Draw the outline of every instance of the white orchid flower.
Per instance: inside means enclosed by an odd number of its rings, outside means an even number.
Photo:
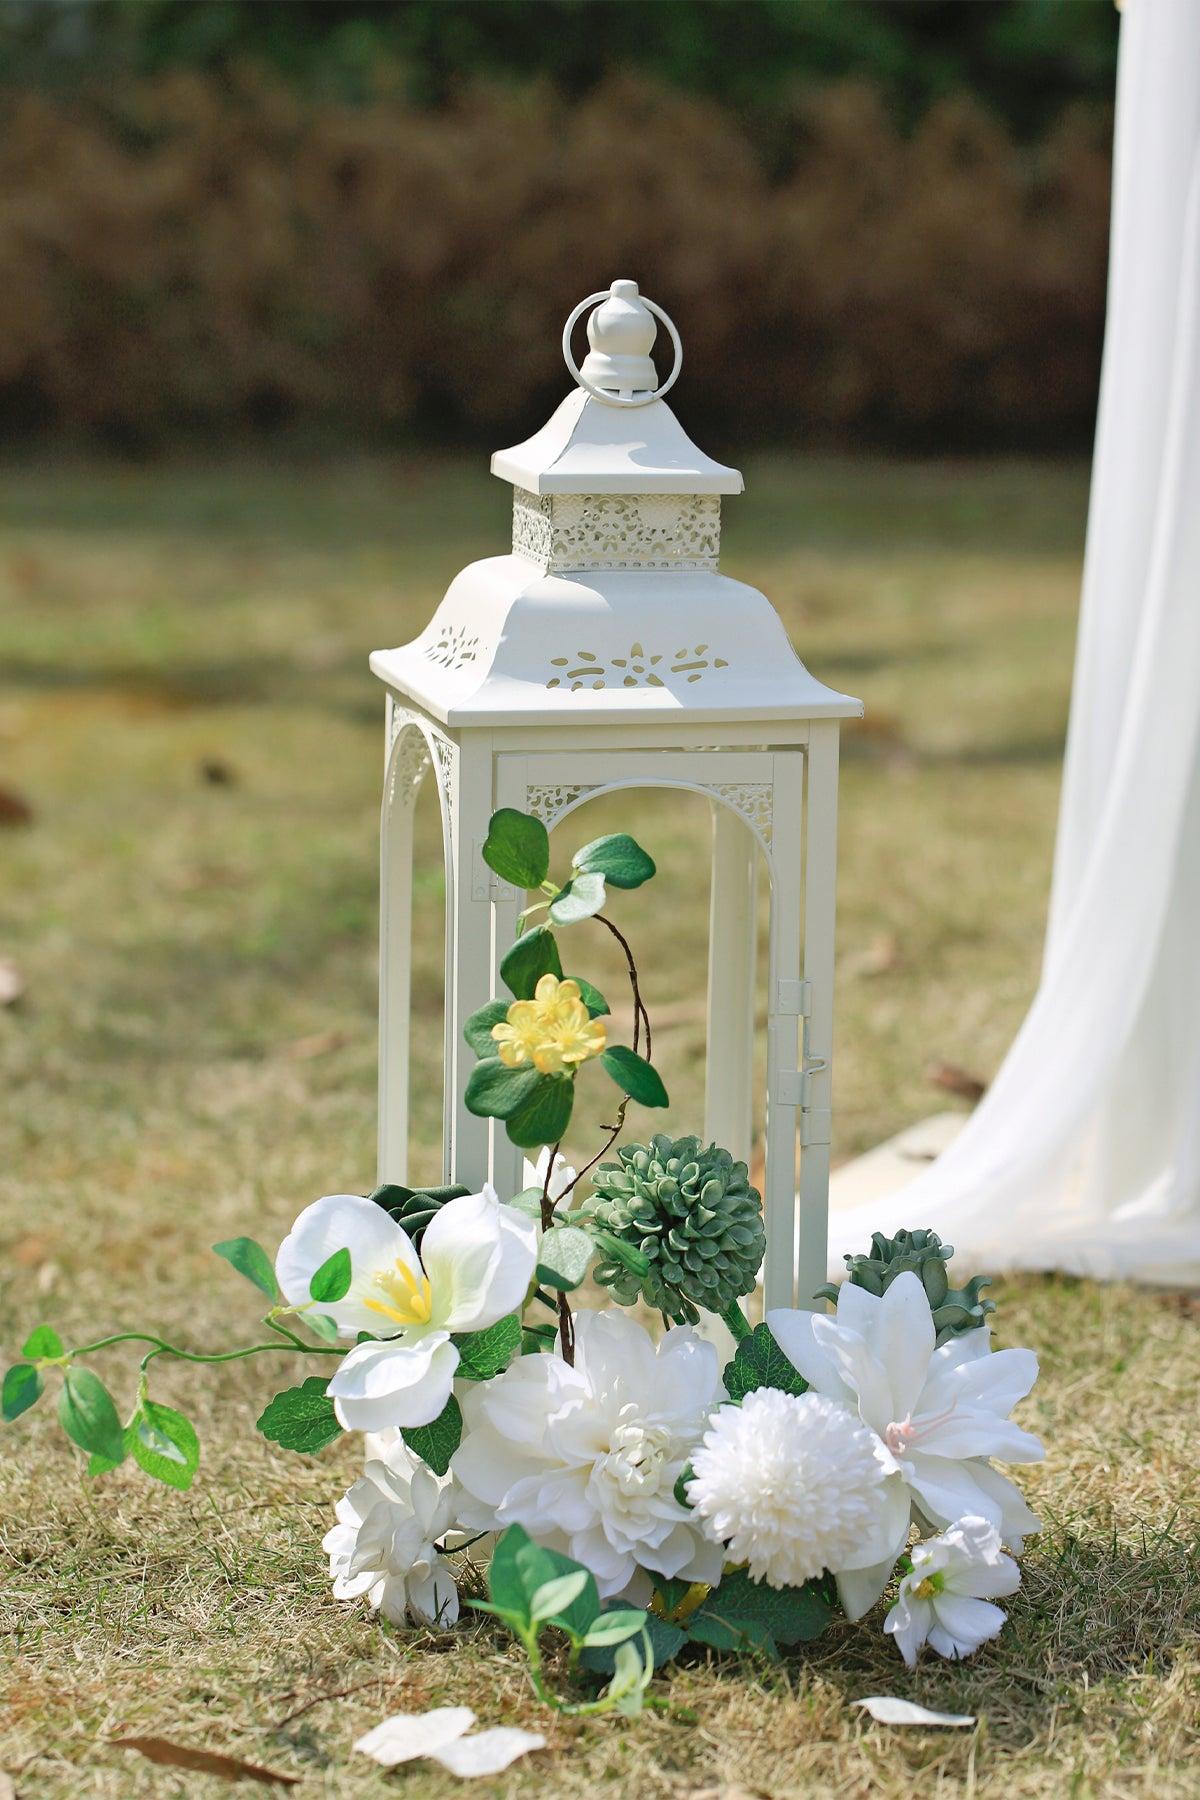
[[[900,1582],[898,1596],[887,1616],[883,1629],[894,1637],[908,1666],[915,1666],[920,1648],[927,1640],[938,1654],[951,1659],[966,1658],[1001,1630],[1006,1615],[991,1601],[1017,1591],[1021,1577],[1016,1563],[1002,1551],[996,1527],[981,1517],[963,1517],[943,1534],[916,1545],[911,1552],[912,1569]]]
[[[488,1185],[481,1193],[452,1200],[440,1208],[425,1230],[419,1257],[406,1232],[374,1201],[351,1195],[326,1196],[304,1210],[279,1248],[275,1269],[280,1288],[291,1305],[308,1303],[312,1276],[339,1248],[350,1251],[351,1275],[347,1294],[320,1307],[346,1339],[368,1331],[385,1341],[357,1343],[338,1368],[327,1389],[343,1429],[370,1431],[427,1424],[438,1417],[449,1399],[460,1354],[451,1334],[483,1330],[522,1305],[535,1270],[536,1238],[533,1222],[500,1202]]]
[[[555,1154],[551,1165],[551,1148],[547,1145],[541,1151],[535,1164],[525,1159],[523,1167],[523,1179],[526,1188],[545,1189],[547,1169],[550,1168],[549,1198],[554,1205],[569,1192],[577,1180],[577,1172],[561,1154]]]
[[[329,1556],[335,1599],[350,1600],[365,1596],[371,1608],[395,1624],[403,1623],[408,1616],[429,1624],[453,1625],[460,1615],[456,1579],[437,1546],[455,1523],[458,1497],[451,1479],[438,1477],[400,1442],[392,1447],[386,1460],[368,1460],[363,1474],[336,1505],[337,1524],[324,1536],[323,1548]]]
[[[1040,1524],[1013,1484],[990,1465],[989,1457],[1019,1463],[1038,1461],[1045,1454],[1040,1441],[1008,1420],[1009,1411],[1031,1390],[1039,1371],[1035,1355],[1024,1348],[990,1352],[987,1326],[954,1338],[935,1350],[936,1332],[924,1287],[916,1275],[905,1271],[880,1298],[846,1281],[840,1288],[835,1318],[804,1311],[779,1310],[766,1315],[771,1333],[812,1389],[850,1408],[884,1442],[921,1518],[942,1528],[967,1515],[983,1517],[1013,1549]],[[881,1594],[906,1536],[904,1532],[889,1559],[868,1570],[838,1573],[841,1601],[851,1619],[861,1617]]]

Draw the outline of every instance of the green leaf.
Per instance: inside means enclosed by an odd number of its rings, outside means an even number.
[[[311,1298],[318,1303],[331,1304],[341,1300],[348,1293],[351,1281],[351,1256],[348,1248],[343,1247],[336,1251],[319,1266],[310,1279],[309,1290]]]
[[[332,1403],[326,1395],[328,1379],[310,1375],[298,1386],[280,1392],[270,1402],[257,1421],[257,1427],[264,1436],[283,1447],[306,1454],[317,1454],[342,1433]]]
[[[580,996],[587,1011],[592,1018],[609,1014],[611,1009],[606,999],[595,986],[582,977],[574,975],[568,978],[573,980],[580,989]]]
[[[521,889],[537,889],[546,879],[549,866],[549,839],[547,829],[540,819],[510,808],[501,808],[492,815],[482,853],[485,861],[501,879]]]
[[[834,1614],[832,1588],[825,1579],[812,1580],[801,1587],[777,1589],[752,1580],[744,1568],[728,1574],[686,1623],[690,1635],[718,1649],[737,1649],[747,1642],[763,1647],[787,1646],[815,1639],[829,1626]]]
[[[601,1612],[595,1580],[583,1566],[563,1554],[534,1543],[520,1526],[509,1526],[497,1541],[488,1570],[488,1587],[493,1608],[519,1632],[526,1633],[543,1624],[553,1624],[577,1639],[583,1638]],[[573,1578],[569,1586],[555,1589],[555,1609],[544,1616],[535,1616],[535,1598],[564,1577]]]
[[[612,886],[623,889],[636,888],[656,874],[656,864],[629,834],[619,833],[600,837],[579,850],[572,861],[575,870],[601,873]]]
[[[194,1427],[186,1417],[172,1408],[146,1400],[132,1422],[127,1438],[128,1447],[134,1459],[147,1474],[182,1492],[190,1488],[200,1459],[199,1443]]]
[[[606,899],[605,880],[603,874],[587,872],[579,874],[566,883],[549,907],[549,918],[555,924],[564,926],[579,922],[593,916],[603,908]]]
[[[649,1638],[654,1667],[658,1668],[674,1657],[687,1641],[687,1634],[682,1628],[648,1614],[645,1627]],[[617,1646],[596,1644],[585,1647],[580,1659],[582,1665],[597,1674],[612,1675],[615,1670]],[[602,1627],[606,1615],[602,1615],[599,1623]]]
[[[426,1463],[438,1476],[447,1473],[450,1461],[461,1440],[463,1425],[462,1412],[452,1394],[442,1412],[433,1422],[422,1426],[402,1428],[401,1434],[408,1447]]]
[[[649,1272],[651,1265],[650,1259],[643,1253],[608,1231],[592,1227],[596,1244],[607,1256],[621,1264],[640,1277],[644,1276]]]
[[[496,1044],[491,1034],[494,1025],[504,1022],[509,1004],[502,1000],[493,1000],[468,1017],[463,1029],[465,1039],[476,1055],[482,1058],[494,1056],[496,1052]]]
[[[470,1073],[463,1099],[468,1110],[477,1116],[508,1119],[531,1098],[539,1082],[545,1079],[532,1067],[510,1069],[495,1056],[479,1061]]]
[[[673,1490],[675,1501],[681,1506],[690,1510],[691,1504],[688,1494],[688,1486],[694,1478],[694,1468],[690,1461],[685,1464],[675,1482]],[[672,1610],[674,1605],[678,1604],[678,1600],[668,1603],[668,1609]],[[656,1583],[661,1592],[661,1584]]]
[[[532,1546],[532,1541],[522,1527],[514,1525],[508,1527],[497,1540],[488,1568],[488,1587],[490,1599],[496,1609],[508,1617],[529,1623],[529,1602],[531,1590],[527,1587],[518,1558],[521,1551]]]
[[[543,1235],[538,1253],[537,1280],[544,1285],[567,1293],[578,1287],[585,1278],[596,1248],[595,1242],[589,1233],[575,1226],[554,1226]]]
[[[460,1352],[460,1360],[455,1377],[478,1381],[490,1379],[505,1369],[519,1350],[521,1338],[521,1321],[516,1313],[504,1317],[483,1331],[453,1335],[452,1340]]]
[[[557,1143],[563,1138],[571,1117],[574,1097],[574,1080],[566,1077],[536,1075],[536,1082],[519,1108],[507,1117],[506,1131],[511,1141],[527,1150]]]
[[[23,1345],[21,1354],[28,1359],[35,1360],[58,1358],[64,1354],[64,1346],[59,1334],[48,1325],[42,1324],[35,1328]]]
[[[132,1427],[127,1427],[123,1434],[121,1453],[116,1459],[97,1452],[92,1454],[89,1458],[86,1471],[89,1478],[95,1478],[108,1473],[120,1466],[130,1452],[131,1444]]]
[[[566,1611],[582,1594],[589,1580],[589,1571],[581,1567],[570,1572],[553,1577],[539,1586],[530,1597],[530,1616],[535,1623],[549,1621],[555,1615]]]
[[[748,1392],[765,1387],[796,1395],[806,1393],[808,1385],[775,1340],[766,1323],[762,1323],[738,1343],[734,1359],[724,1370],[724,1385],[731,1400],[742,1400]]]
[[[275,1299],[277,1290],[273,1266],[265,1250],[254,1240],[247,1237],[241,1237],[223,1241],[212,1246],[213,1251],[258,1288],[270,1301]]]
[[[65,1432],[75,1443],[88,1452],[96,1452],[111,1460],[114,1465],[124,1459],[123,1431],[111,1396],[102,1381],[88,1368],[72,1366],[68,1369],[58,1403],[58,1418]]]
[[[0,1392],[0,1409],[6,1421],[12,1422],[36,1403],[43,1390],[43,1382],[39,1371],[30,1363],[18,1363],[9,1368],[5,1374]]]
[[[605,1050],[600,1057],[602,1065],[621,1089],[639,1103],[651,1107],[665,1107],[669,1105],[668,1095],[660,1077],[651,1064],[628,1047],[619,1045]]]
[[[640,1631],[647,1625],[649,1615],[643,1610],[618,1608],[602,1614],[595,1624],[588,1630],[585,1642],[591,1648],[613,1646]]]
[[[338,1328],[336,1322],[327,1315],[306,1311],[301,1315],[304,1322],[313,1333],[325,1343],[332,1344],[336,1342],[338,1337]]]
[[[538,926],[518,939],[505,954],[500,964],[500,976],[516,999],[533,998],[538,981],[547,973],[562,978],[562,965],[554,934],[545,926]]]

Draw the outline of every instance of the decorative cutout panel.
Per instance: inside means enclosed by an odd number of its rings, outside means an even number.
[[[657,650],[648,650],[639,642],[633,642],[624,654],[604,657],[592,650],[578,650],[573,657],[559,656],[549,658],[551,672],[545,684],[550,689],[565,687],[571,690],[612,688],[663,687],[670,685],[666,677],[679,678],[692,685],[707,675],[730,667],[728,659],[714,654],[707,643],[679,648],[670,654]]]
[[[710,791],[739,813],[767,846],[771,845],[773,830],[773,790],[771,782],[713,785]]]
[[[423,648],[426,659],[452,672],[468,665],[477,660],[481,641],[478,636],[468,633],[463,625],[448,625],[440,628],[435,638]]]
[[[526,810],[541,819],[547,830],[551,830],[565,811],[587,794],[593,793],[601,783],[566,785],[531,785],[526,788]]]
[[[714,571],[718,568],[720,535],[720,499],[710,495],[535,495],[519,488],[514,489],[513,550],[550,574],[604,569]]]

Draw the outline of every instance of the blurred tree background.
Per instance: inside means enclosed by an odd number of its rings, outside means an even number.
[[[327,442],[446,437],[536,422],[563,387],[557,323],[581,294],[630,273],[683,323],[689,362],[689,422],[787,442],[985,450],[1079,448],[1090,436],[1102,330],[1116,12],[1110,0],[202,0],[0,0],[0,414],[8,440],[56,437],[133,449],[285,432]]]

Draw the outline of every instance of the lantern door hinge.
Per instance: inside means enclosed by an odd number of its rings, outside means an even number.
[[[783,1016],[808,1017],[811,1010],[811,984],[805,979],[780,979],[776,984],[776,1013]]]
[[[811,1145],[828,1145],[831,1140],[831,1109],[805,1109],[801,1111],[799,1136],[801,1148]]]

